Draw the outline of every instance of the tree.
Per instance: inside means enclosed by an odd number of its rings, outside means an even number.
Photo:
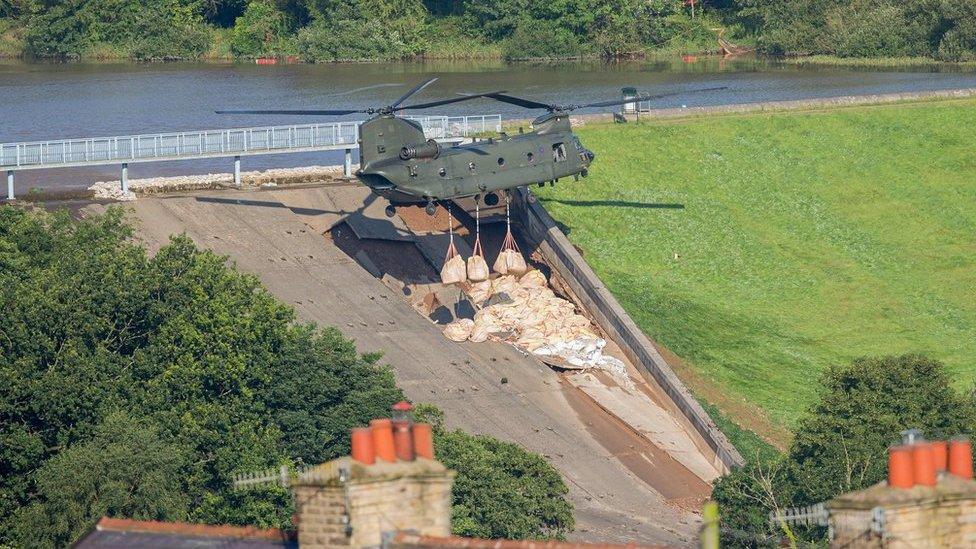
[[[242,15],[236,19],[233,30],[231,49],[235,56],[249,58],[282,54],[290,47],[287,41],[288,27],[286,14],[269,1],[258,0],[250,2]]]
[[[348,452],[347,429],[382,414],[402,396],[389,369],[378,364],[378,355],[358,355],[353,344],[334,331],[295,323],[294,311],[269,295],[254,278],[227,267],[225,258],[198,250],[187,237],[177,237],[152,258],[130,241],[131,231],[115,208],[103,217],[77,222],[63,212],[55,214],[0,207],[0,352],[0,542],[21,545],[41,540],[57,545],[85,530],[100,513],[286,527],[291,523],[287,496],[274,492],[242,495],[231,490],[233,475],[293,461],[316,463]],[[131,424],[153,436],[141,440],[136,433],[111,428],[118,410],[126,410]],[[84,476],[83,469],[104,470],[107,486]],[[126,499],[124,485],[147,490],[145,498]],[[167,484],[146,475],[146,467],[165,472]],[[187,456],[171,462],[153,463],[161,455]],[[157,512],[146,506],[155,498],[166,510]],[[53,510],[59,519],[47,521]],[[140,444],[147,452],[131,450]]]
[[[831,367],[822,375],[819,399],[800,421],[787,455],[765,463],[757,460],[717,481],[712,496],[720,503],[725,522],[731,528],[763,540],[779,534],[765,523],[765,514],[776,508],[811,505],[850,491],[862,489],[884,480],[887,468],[887,447],[900,441],[900,431],[918,427],[929,439],[942,439],[971,432],[976,422],[976,406],[971,398],[954,391],[944,365],[916,354],[857,360],[847,367]],[[816,530],[804,533],[810,539],[822,538],[824,531]]]
[[[490,538],[520,539],[543,538],[561,539],[573,529],[572,505],[565,499],[568,490],[560,474],[540,456],[529,452],[515,444],[500,441],[492,437],[471,435],[459,430],[449,431],[443,427],[443,413],[434,406],[422,404],[416,407],[415,416],[418,421],[432,423],[434,430],[436,459],[457,472],[453,490],[453,530],[456,535]]]
[[[85,533],[92,523],[103,516],[121,516],[150,520],[186,520],[189,501],[183,489],[183,474],[189,458],[183,447],[162,441],[154,426],[120,413],[111,415],[96,430],[91,440],[74,444],[47,461],[36,472],[37,493],[33,503],[16,511],[11,522],[15,533],[11,536],[29,546],[66,546]]]
[[[121,209],[110,209],[106,215],[75,222],[66,212],[50,213],[0,206],[0,353],[0,546],[67,546],[103,515],[286,528],[291,527],[291,497],[281,488],[233,491],[234,475],[282,465],[314,465],[349,453],[349,429],[389,414],[390,406],[403,398],[390,368],[380,364],[379,354],[362,354],[336,330],[297,322],[294,310],[272,297],[257,280],[228,266],[226,258],[199,249],[185,236],[177,236],[150,258],[133,240]],[[457,432],[441,434],[447,464],[458,471],[459,487],[454,496],[458,531],[530,537],[557,536],[571,528],[572,516],[561,478],[544,460],[513,445]]]
[[[798,424],[788,457],[793,464],[793,481],[797,486],[800,505],[815,503],[848,491],[864,488],[886,478],[886,449],[899,440],[901,430],[918,427],[928,438],[937,439],[970,432],[976,418],[972,403],[954,390],[944,366],[940,362],[916,355],[856,360],[847,368],[831,367],[822,378],[821,398]]]

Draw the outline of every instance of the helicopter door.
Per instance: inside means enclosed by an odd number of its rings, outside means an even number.
[[[565,161],[567,157],[566,152],[565,144],[561,142],[552,145],[553,157],[554,162],[560,162]]]

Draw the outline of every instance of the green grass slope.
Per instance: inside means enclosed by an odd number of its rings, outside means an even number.
[[[696,378],[736,400],[758,405],[774,426],[789,428],[814,397],[820,372],[829,364],[842,364],[857,356],[920,352],[945,362],[961,387],[969,387],[976,373],[976,101],[966,100],[841,109],[819,112],[713,117],[623,125],[598,125],[581,128],[580,137],[598,156],[589,178],[542,191],[545,206],[569,231],[569,237],[644,331],[690,364]],[[726,409],[740,424],[751,424],[747,412]]]

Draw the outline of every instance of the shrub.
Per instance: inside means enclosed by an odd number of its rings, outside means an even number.
[[[578,56],[584,53],[584,49],[576,35],[567,29],[561,28],[545,21],[527,21],[519,24],[513,34],[504,45],[503,52],[506,59],[559,59]]]
[[[436,457],[448,467],[456,471],[453,493],[453,531],[455,535],[491,538],[521,539],[542,538],[561,539],[573,529],[574,522],[571,504],[565,499],[568,490],[560,474],[541,456],[529,452],[517,445],[500,441],[490,436],[474,436],[459,430],[449,431],[443,428],[443,413],[433,405],[420,404],[415,411],[416,420],[431,423],[434,427]]]
[[[231,44],[231,51],[235,57],[250,58],[281,55],[290,52],[292,48],[288,34],[289,30],[285,13],[269,2],[259,0],[250,2],[242,15],[236,19],[233,29]]]
[[[197,16],[186,10],[170,11],[149,8],[145,10],[135,27],[135,35],[130,46],[132,58],[143,60],[176,59],[196,59],[202,57],[210,48],[213,41],[212,30]]]
[[[141,3],[124,0],[71,0],[56,5],[30,21],[26,38],[26,52],[37,57],[76,58],[91,54],[95,50],[103,52],[127,52],[137,59],[197,58],[208,50],[211,42],[211,32],[193,6],[159,0]]]
[[[375,19],[354,19],[325,22],[319,21],[301,30],[298,36],[298,50],[303,60],[310,62],[361,60],[392,60],[405,58],[423,53],[426,49],[426,41],[422,34],[422,29],[417,23],[408,21],[386,22]]]

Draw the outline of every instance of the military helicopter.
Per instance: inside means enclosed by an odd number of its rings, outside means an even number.
[[[363,113],[370,117],[359,125],[360,167],[354,175],[375,193],[391,202],[385,211],[388,216],[394,216],[398,205],[425,204],[428,215],[435,215],[437,202],[472,196],[490,206],[498,205],[498,192],[532,184],[556,183],[562,177],[586,177],[595,154],[583,146],[571,128],[569,113],[577,109],[612,106],[676,94],[670,94],[604,101],[579,105],[552,105],[508,95],[503,91],[472,94],[418,104],[404,105],[405,101],[438,80],[432,78],[411,89],[389,106],[360,109],[292,110],[223,110],[216,113],[223,114],[294,115],[343,115]],[[426,139],[421,123],[397,116],[400,111],[425,109],[478,98],[487,98],[531,109],[544,109],[549,112],[533,120],[532,131],[477,140],[470,143],[446,147],[432,139]]]

